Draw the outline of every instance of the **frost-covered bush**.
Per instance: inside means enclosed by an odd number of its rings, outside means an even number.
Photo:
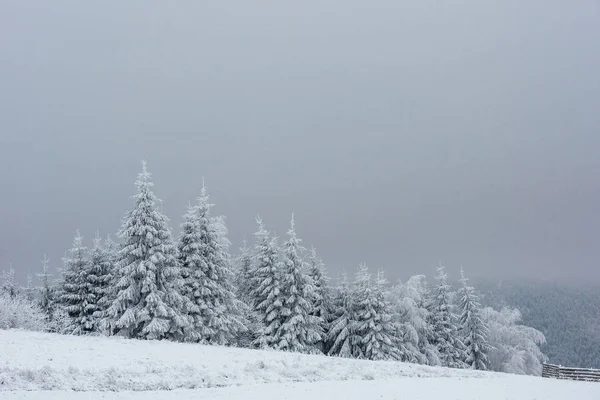
[[[6,294],[0,294],[0,329],[23,329],[37,331],[42,331],[47,330],[46,316],[42,309],[33,302],[28,300],[24,297],[20,296],[12,297]]]
[[[495,371],[519,374],[540,375],[542,363],[546,361],[546,357],[538,347],[546,342],[543,333],[531,327],[521,325],[521,313],[518,309],[504,308],[498,311],[488,307],[482,310],[482,318],[489,327],[488,343],[492,348],[488,354],[488,369]]]
[[[72,322],[68,314],[64,309],[60,307],[56,307],[52,312],[51,317],[47,323],[47,328],[45,329],[49,332],[65,334],[70,334],[69,328]]]

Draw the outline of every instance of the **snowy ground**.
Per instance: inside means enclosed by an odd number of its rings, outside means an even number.
[[[299,383],[265,384],[221,388],[144,392],[18,392],[0,393],[3,400],[72,400],[78,399],[103,400],[111,399],[118,400],[283,400],[367,400],[371,399],[388,400],[483,400],[565,400],[569,399],[586,400],[599,399],[600,391],[597,384],[568,381],[548,380],[524,377],[495,378],[486,378],[469,380],[449,378],[403,378],[392,380]]]
[[[585,400],[600,399],[600,383],[586,383],[438,368],[391,362],[374,362],[266,351],[259,351],[163,342],[152,342],[94,337],[75,337],[16,331],[0,331],[0,399],[66,399],[121,399],[125,400],[148,399],[184,400],[191,399],[331,399],[395,399],[399,398],[431,400],[440,398],[449,399],[542,399],[546,400],[573,399]]]

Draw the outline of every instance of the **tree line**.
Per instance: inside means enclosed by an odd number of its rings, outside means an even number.
[[[360,264],[352,280],[344,273],[331,285],[324,264],[314,247],[306,250],[297,234],[293,215],[284,242],[269,232],[260,217],[252,246],[244,243],[237,256],[231,256],[225,217],[213,215],[210,198],[204,185],[197,203],[189,206],[183,217],[180,236],[174,238],[168,225],[168,219],[160,210],[145,162],[137,180],[133,207],[126,214],[118,234],[119,242],[97,236],[89,250],[78,231],[63,262],[60,280],[55,284],[51,283],[48,258],[43,260],[36,300],[44,319],[46,330],[73,335],[115,335],[133,339],[164,340],[278,350],[375,360],[392,360],[450,367],[537,374],[544,357],[538,346],[546,340],[539,331],[520,325],[518,310],[481,308],[477,293],[461,270],[461,284],[457,292],[452,289],[443,266],[438,266],[434,284],[431,288],[422,274],[391,286],[380,269],[374,273],[364,264]],[[19,297],[9,271],[3,280],[2,294],[4,300]]]

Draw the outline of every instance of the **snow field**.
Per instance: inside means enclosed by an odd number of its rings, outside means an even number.
[[[270,351],[264,351],[168,342],[129,340],[110,337],[70,336],[24,331],[0,331],[0,390],[142,391],[205,388],[270,383],[393,379],[401,377],[447,377],[476,378],[500,376],[504,375],[464,370],[457,370],[388,361],[369,361]]]
[[[146,392],[70,392],[63,391],[47,392],[40,391],[30,392],[4,392],[0,398],[7,400],[114,400],[280,400],[328,400],[332,399],[347,400],[368,400],[372,399],[385,400],[520,400],[595,400],[599,398],[600,389],[593,383],[555,380],[513,375],[499,375],[494,377],[485,377],[477,379],[449,378],[418,378],[410,377],[391,380],[369,381],[321,382],[306,383],[306,382],[271,384],[255,384],[222,388],[212,388],[196,390],[182,390]]]
[[[370,399],[459,400],[600,400],[600,384],[425,366],[387,361],[367,361],[271,351],[263,351],[180,343],[83,336],[70,336],[15,330],[0,330],[0,400],[73,400],[77,399],[154,400],[200,400],[204,399],[231,400],[317,400],[324,399],[365,400]]]

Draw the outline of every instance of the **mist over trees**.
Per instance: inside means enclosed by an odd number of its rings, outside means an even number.
[[[547,355],[551,363],[567,366],[575,366],[585,368],[600,368],[600,292],[598,288],[588,287],[579,287],[549,283],[538,283],[510,282],[495,284],[485,282],[477,282],[482,294],[481,302],[486,306],[497,308],[507,307],[511,309],[518,309],[521,314],[520,318],[523,324],[544,332],[547,341],[540,345],[540,349]]]
[[[485,369],[523,374],[539,374],[545,357],[540,348],[546,341],[541,331],[521,324],[519,310],[512,308],[481,307],[477,292],[463,275],[460,287],[452,287],[443,265],[437,268],[435,281],[430,284],[424,275],[413,276],[405,282],[388,283],[383,271],[371,269],[364,263],[335,279],[327,277],[325,264],[313,246],[309,252],[298,232],[294,215],[284,241],[271,234],[260,217],[252,246],[245,242],[237,255],[231,255],[225,217],[213,215],[207,188],[203,185],[196,203],[189,205],[182,219],[181,235],[173,237],[167,216],[161,212],[151,176],[144,163],[135,185],[136,190],[130,210],[126,212],[116,243],[97,234],[89,251],[78,231],[64,260],[58,285],[51,282],[49,260],[44,258],[36,288],[21,291],[15,284],[10,272],[3,275],[0,296],[0,328],[23,328],[78,335],[117,335],[132,339],[163,340],[269,349],[373,360],[391,360],[459,368]],[[23,309],[23,319],[16,318],[15,309]],[[35,296],[26,296],[32,289]]]

